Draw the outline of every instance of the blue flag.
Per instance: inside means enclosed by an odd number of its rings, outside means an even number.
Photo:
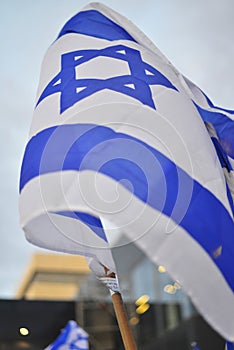
[[[179,72],[147,37],[129,20],[100,3],[92,3],[79,12],[64,25],[57,38],[49,48],[43,60],[35,110],[22,165],[20,181],[20,222],[27,238],[31,243],[47,249],[88,256],[91,268],[98,274],[103,274],[103,265],[116,273],[116,266],[110,250],[124,234],[126,241],[135,242],[155,264],[164,265],[171,276],[181,284],[205,319],[225,338],[234,342],[234,272],[233,173],[234,138],[233,133],[233,112],[215,107],[202,91]]]

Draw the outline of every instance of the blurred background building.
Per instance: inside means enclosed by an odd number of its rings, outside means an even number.
[[[42,254],[39,253],[34,255],[30,263],[19,287],[16,293],[16,297],[17,299],[21,298],[39,300],[75,300],[79,293],[79,288],[90,273],[90,270],[87,265],[85,258],[80,256],[70,255]]]
[[[74,319],[89,335],[90,350],[124,350],[122,343],[109,292],[89,270],[85,258],[77,256],[58,254],[36,254],[29,265],[16,294],[16,300],[0,300],[0,350],[14,350],[25,349],[36,350],[43,349],[55,339],[69,320]],[[224,350],[224,340],[212,329],[208,325],[198,313],[182,289],[178,281],[173,281],[168,275],[163,266],[155,267],[139,249],[133,244],[120,246],[114,250],[114,255],[118,265],[118,273],[122,294],[130,324],[139,350],[186,350],[193,349],[192,344],[197,343],[201,350]]]

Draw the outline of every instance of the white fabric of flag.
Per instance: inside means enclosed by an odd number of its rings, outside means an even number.
[[[95,271],[95,261],[116,272],[108,237],[122,233],[141,248],[154,263],[163,265],[175,280],[179,281],[205,319],[224,337],[233,342],[234,317],[234,275],[233,271],[234,249],[233,203],[230,188],[227,184],[218,155],[206,127],[212,125],[217,136],[215,143],[225,156],[226,171],[231,175],[234,156],[234,136],[233,112],[215,107],[200,89],[182,75],[141,31],[130,21],[101,3],[91,3],[66,23],[57,38],[49,48],[43,61],[36,105],[21,171],[20,192],[20,222],[27,238],[31,243],[47,249],[88,256],[91,260],[91,266]]]
[[[76,322],[72,320],[70,320],[62,330],[58,337],[57,337],[53,343],[47,346],[44,350],[88,350],[89,348],[88,337],[89,339],[88,333],[78,326]]]

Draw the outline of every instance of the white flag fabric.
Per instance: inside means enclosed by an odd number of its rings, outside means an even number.
[[[70,320],[53,343],[46,347],[44,350],[89,350],[89,346],[88,339],[89,338],[88,333],[84,331],[81,327],[79,327],[75,321],[71,320]]]
[[[216,141],[226,158],[225,169],[231,175],[234,155],[233,112],[215,108],[201,90],[180,74],[146,36],[130,21],[101,3],[91,3],[66,23],[58,37],[49,48],[43,61],[36,106],[22,165],[20,187],[20,221],[27,239],[34,244],[49,249],[88,256],[91,260],[91,267],[95,270],[93,262],[97,262],[115,272],[115,264],[111,255],[109,238],[123,232],[129,241],[133,241],[157,264],[162,264],[175,280],[179,281],[205,319],[224,337],[234,341],[234,275],[233,271],[234,248],[233,202],[217,152],[205,126],[213,125],[217,137]]]

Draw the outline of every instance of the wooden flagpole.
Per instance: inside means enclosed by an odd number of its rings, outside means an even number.
[[[125,350],[137,350],[136,344],[129,324],[126,312],[122,298],[121,294],[118,292],[112,292],[112,300],[117,320],[122,338],[125,348]],[[115,274],[114,273],[108,274],[108,269],[105,268],[106,276],[110,278],[116,278]]]
[[[128,321],[121,294],[119,293],[116,293],[112,294],[112,300],[116,316],[121,334],[124,345],[126,350],[137,350],[137,349],[133,335],[130,327]]]

